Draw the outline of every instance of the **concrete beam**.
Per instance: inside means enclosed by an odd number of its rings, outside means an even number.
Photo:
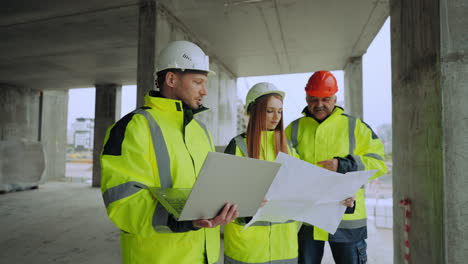
[[[140,107],[144,105],[144,95],[150,90],[154,89],[154,78],[153,74],[155,70],[156,33],[156,5],[157,1],[151,0],[145,0],[141,2],[139,9],[139,23],[138,46],[137,76],[137,107]]]
[[[425,263],[465,263],[468,258],[468,200],[466,173],[468,169],[467,156],[468,142],[465,135],[468,130],[468,112],[466,106],[468,99],[468,90],[465,85],[468,81],[468,40],[465,35],[468,25],[466,1],[428,0],[407,1],[403,0],[391,0],[392,90],[393,100],[393,142],[394,238],[394,263],[405,263],[404,230],[405,211],[397,204],[402,197],[412,199],[411,228],[409,232],[410,262]]]
[[[363,77],[362,56],[350,58],[347,64],[344,69],[345,73],[344,78],[345,109],[350,115],[358,117],[362,119],[363,117]]]
[[[100,155],[103,145],[107,129],[120,118],[121,106],[121,90],[122,86],[117,84],[96,84],[95,122],[94,128],[93,161],[93,172],[92,187],[99,187],[101,179],[100,174]]]

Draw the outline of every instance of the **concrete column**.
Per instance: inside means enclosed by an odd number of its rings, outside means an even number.
[[[345,107],[346,112],[353,116],[363,119],[363,93],[362,60],[362,56],[357,57],[352,57],[349,61],[345,67],[344,81]]]
[[[155,60],[156,42],[155,38],[156,34],[156,12],[157,8],[156,1],[152,0],[144,0],[140,2],[139,13],[139,23],[138,46],[137,76],[137,107],[143,106],[144,102],[144,95],[154,87],[154,79],[153,74],[155,70]]]
[[[50,90],[42,92],[41,100],[42,110],[40,111],[42,116],[41,120],[40,141],[43,143],[47,162],[47,164],[44,181],[62,179],[65,177],[66,157],[67,135],[68,100],[68,90]]]
[[[31,89],[12,86],[5,84],[0,84],[0,140],[26,140],[37,141],[39,136],[39,104],[40,92]]]
[[[16,87],[12,85],[4,84],[0,84],[0,193],[5,192],[23,190],[32,188],[38,185],[43,177],[45,168],[45,159],[43,145],[38,141],[40,128],[40,92],[32,89]]]
[[[468,185],[466,174],[468,170],[468,141],[466,135],[468,128],[468,90],[465,86],[468,82],[468,41],[466,30],[468,26],[466,1],[430,0],[391,0],[392,89],[393,103],[393,154],[394,226],[394,263],[404,263],[404,210],[398,203],[400,199],[408,197],[412,200],[411,228],[409,232],[410,263],[465,263],[468,257]]]
[[[93,154],[93,172],[92,187],[100,187],[100,159],[99,159],[107,129],[120,118],[121,106],[121,85],[115,84],[96,84],[96,93],[95,116]]]

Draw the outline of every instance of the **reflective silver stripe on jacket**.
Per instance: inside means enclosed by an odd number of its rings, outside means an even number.
[[[354,155],[354,153],[356,146],[356,142],[355,133],[356,123],[357,119],[355,117],[351,116],[347,116],[348,118],[348,126],[349,146],[349,152],[356,162],[357,166],[357,170],[360,171],[365,169],[365,166],[360,156],[356,155]]]
[[[356,162],[358,172],[359,171],[365,170],[365,166],[360,156],[356,155],[351,155],[354,159]]]
[[[194,118],[194,119],[203,129],[204,130],[208,140],[209,145],[211,146],[211,150],[213,150],[216,148],[213,145],[210,135],[210,134],[206,126],[203,122],[199,120]]]
[[[297,119],[291,123],[291,137],[292,145],[295,149],[296,147],[296,153],[298,150],[297,151],[298,139],[298,133],[299,123],[300,119]]]
[[[298,263],[298,259],[296,258],[292,259],[282,260],[276,260],[259,263],[256,264],[296,264]],[[252,262],[244,262],[233,259],[228,256],[224,255],[224,264],[249,264]]]
[[[365,219],[351,220],[342,220],[339,225],[338,228],[347,229],[354,229],[364,227],[367,225],[367,218],[363,218]]]
[[[172,188],[172,180],[170,168],[170,160],[166,143],[165,142],[162,131],[160,127],[151,115],[146,111],[142,109],[136,109],[134,113],[143,115],[147,119],[151,133],[154,151],[156,155],[156,160],[157,160],[159,176],[160,180],[160,184],[162,188]],[[152,224],[156,232],[166,233],[171,232],[168,226],[169,213],[161,203],[157,203],[155,210],[153,215]]]
[[[360,156],[356,155],[354,155],[355,148],[356,146],[355,131],[357,119],[355,117],[351,116],[347,116],[348,118],[349,140],[349,152],[354,159],[356,163],[357,167],[357,170],[360,171],[365,170],[365,166]],[[367,222],[367,221],[366,217],[365,219],[353,220],[342,220],[339,225],[338,228],[349,229],[353,229],[362,227],[366,226]],[[364,189],[366,185],[362,185],[359,189]]]
[[[151,115],[146,111],[142,109],[138,109],[132,113],[144,115],[143,116],[147,119],[152,137],[153,148],[156,155],[161,188],[168,188],[172,187],[172,180],[170,168],[170,160],[167,147],[160,127]],[[106,207],[113,202],[127,197],[141,190],[147,188],[147,186],[141,183],[135,182],[129,182],[110,188],[103,193],[103,196]],[[153,226],[157,232],[171,232],[167,225],[168,218],[169,214],[165,208],[158,202],[154,213],[152,222]]]
[[[248,157],[248,151],[246,143],[241,135],[239,135],[234,138],[236,144],[239,148],[244,156],[247,157]]]
[[[348,127],[349,145],[349,154],[353,155],[355,150],[356,144],[355,134],[356,122],[356,118],[352,116],[347,116],[348,118]]]
[[[125,198],[134,194],[143,189],[145,189],[148,187],[145,185],[137,182],[131,181],[133,182],[129,182],[119,185],[115,186],[106,190],[103,194],[103,199],[106,207],[108,207],[112,202]]]
[[[375,153],[366,153],[368,154],[364,154],[364,156],[373,158],[379,160],[383,161],[384,160],[383,157],[382,157],[379,155]]]
[[[165,143],[162,131],[160,127],[151,115],[146,111],[142,109],[136,109],[134,113],[143,115],[147,119],[149,126],[152,138],[154,153],[156,154],[159,174],[161,188],[168,188],[172,187],[172,181],[170,169],[170,160],[166,143]]]
[[[293,156],[293,146],[291,141],[287,139],[286,139],[288,150],[290,155]]]

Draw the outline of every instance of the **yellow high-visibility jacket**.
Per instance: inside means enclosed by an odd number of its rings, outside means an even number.
[[[225,226],[224,231],[224,264],[271,263],[293,264],[297,263],[298,251],[297,233],[299,223],[295,221],[289,221],[285,223],[257,222],[245,230],[241,232],[246,222],[245,218],[237,218],[235,221]],[[262,131],[261,140],[260,158],[263,160],[274,161],[276,158],[274,147],[274,131]],[[227,153],[239,156],[247,156],[247,147],[245,135],[239,135],[231,140],[225,151]],[[290,155],[298,157],[294,150],[290,148]]]
[[[193,118],[193,111],[184,107],[181,101],[163,98],[152,90],[145,98],[145,107],[136,110],[126,116],[109,128],[101,156],[101,188],[108,215],[113,223],[121,230],[121,243],[123,263],[139,264],[216,263],[219,257],[220,243],[220,228],[206,229],[194,228],[191,221],[178,222],[153,197],[148,188],[157,187],[192,188],[208,152],[215,151],[211,136],[202,123]]]
[[[340,164],[337,172],[344,173],[349,171],[368,170],[378,170],[369,180],[376,178],[386,173],[386,167],[383,160],[384,156],[384,148],[383,144],[369,126],[359,119],[345,114],[343,109],[336,106],[331,115],[321,122],[318,122],[308,111],[306,106],[303,113],[305,116],[293,121],[286,129],[286,134],[296,149],[302,160],[315,164],[320,161],[338,158]],[[324,230],[314,227],[314,239],[319,240],[328,240],[336,242],[348,242],[355,241],[367,238],[367,231],[366,224],[367,220],[365,204],[364,189],[364,185],[355,195],[356,200],[354,208],[348,210],[344,215],[336,233],[330,236]]]

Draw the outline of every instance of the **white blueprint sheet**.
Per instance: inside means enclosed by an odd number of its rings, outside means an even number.
[[[288,220],[294,220],[308,223],[321,228],[330,233],[334,234],[346,209],[340,202],[349,197],[354,196],[357,190],[368,181],[368,180],[377,170],[350,172],[343,174],[330,171],[280,152],[277,157],[276,161],[282,164],[266,195],[267,202],[265,206],[259,209],[245,228],[257,221],[284,222]]]

